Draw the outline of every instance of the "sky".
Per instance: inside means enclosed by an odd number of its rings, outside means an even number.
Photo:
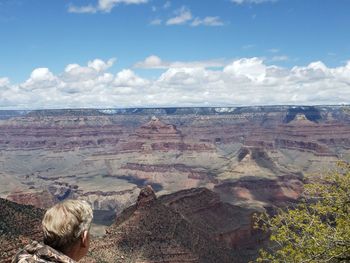
[[[0,0],[0,109],[85,108],[97,108],[209,106],[298,105],[350,104],[350,0]]]

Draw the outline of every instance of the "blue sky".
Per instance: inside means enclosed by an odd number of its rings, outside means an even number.
[[[321,89],[323,95],[316,98],[305,98],[309,95],[302,92],[297,80],[289,84],[292,99],[281,98],[280,103],[300,104],[349,103],[349,83],[345,73],[350,57],[350,1],[344,0],[129,0],[0,0],[0,92],[0,108],[26,108],[33,105],[31,95],[42,98],[34,107],[73,107],[80,98],[79,106],[92,105],[89,100],[83,101],[88,96],[94,96],[94,92],[99,92],[101,99],[92,106],[175,106],[170,98],[159,99],[155,102],[154,96],[163,97],[162,92],[167,89],[174,96],[185,91],[203,93],[212,93],[215,85],[225,82],[215,100],[210,100],[211,96],[204,96],[198,100],[190,101],[191,93],[176,102],[176,106],[201,105],[232,105],[251,104],[250,100],[238,99],[229,102],[223,99],[232,93],[247,97],[254,91],[245,88],[244,80],[237,78],[239,74],[248,78],[258,90],[265,89],[266,94],[275,93],[274,87],[262,83],[261,77],[254,79],[238,65],[249,66],[256,76],[256,66],[265,66],[264,76],[267,83],[272,77],[279,80],[278,85],[284,84],[281,74],[288,74],[289,81],[296,77],[303,79],[305,85],[311,81]],[[79,65],[84,72],[90,68],[96,71],[80,80],[67,81],[67,65]],[[101,87],[101,82],[94,82],[98,76],[110,73],[114,79],[104,80],[104,90],[84,89],[88,80]],[[218,79],[204,90],[199,84],[209,79],[199,79],[198,70],[203,70],[202,75],[206,78],[211,74]],[[329,91],[332,81],[340,87],[335,92],[339,97],[327,101],[324,93]],[[141,91],[152,98],[139,98],[128,103],[127,92],[131,95]],[[140,82],[130,85],[125,78],[122,83],[117,79],[126,72]],[[228,81],[227,76],[216,76],[235,63],[231,73],[237,77]],[[109,65],[100,70],[86,64],[96,59]],[[315,76],[308,71],[322,70],[324,82],[319,83]],[[269,95],[256,100],[253,104],[270,104]],[[32,77],[37,68],[42,82],[46,80],[48,84],[36,82]],[[112,90],[115,104],[102,97]],[[55,93],[66,101],[72,98],[72,104],[49,97]],[[10,99],[5,93],[21,96],[22,100]],[[273,67],[288,73],[272,75]],[[230,81],[242,83],[231,90]],[[309,67],[310,63],[322,63],[321,67]],[[279,103],[278,97],[274,97],[270,102]],[[302,67],[309,74],[301,76]],[[298,74],[291,69],[298,67]],[[180,84],[178,77],[182,74],[187,76],[182,76]],[[125,89],[118,94],[117,88]],[[328,90],[322,90],[326,85]]]

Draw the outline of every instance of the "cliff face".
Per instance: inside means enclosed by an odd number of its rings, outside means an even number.
[[[125,210],[118,216],[117,220],[107,231],[106,236],[92,243],[91,257],[97,261],[102,260],[106,262],[146,262],[150,263],[161,262],[173,263],[178,262],[247,262],[252,255],[243,248],[256,248],[257,242],[252,241],[261,238],[258,233],[254,233],[249,220],[251,211],[222,203],[218,195],[204,188],[185,190],[157,199],[152,189],[148,187],[141,191],[137,203],[133,206]]]
[[[51,194],[46,190],[40,191],[33,191],[27,190],[29,191],[18,190],[20,191],[14,191],[10,193],[7,197],[8,200],[15,202],[19,204],[29,205],[33,205],[39,208],[48,208],[52,206],[57,202],[60,201]]]
[[[0,196],[21,203],[34,205],[38,207],[47,207],[60,200],[70,197],[78,197],[88,200],[96,210],[113,211],[118,213],[136,201],[141,187],[150,184],[159,195],[169,194],[180,190],[201,187],[212,189],[228,202],[235,205],[262,206],[283,202],[288,199],[297,199],[300,193],[303,175],[322,172],[329,169],[340,159],[350,160],[350,117],[348,107],[277,107],[197,108],[96,110],[60,110],[9,112],[0,112]]]
[[[268,206],[283,206],[291,203],[292,202],[296,202],[301,195],[303,190],[303,183],[300,178],[289,176],[291,177],[282,177],[273,180],[269,179],[258,179],[250,177],[245,178],[232,182],[221,183],[215,186],[214,191],[221,195],[221,196],[225,201],[238,204],[253,204],[257,205],[260,204],[265,207]]]
[[[235,250],[237,249],[243,253],[245,249],[249,248],[250,249],[256,248],[265,238],[260,231],[254,230],[252,219],[252,215],[255,211],[255,210],[232,205],[222,202],[219,194],[213,192],[205,188],[197,188],[193,189],[183,190],[169,195],[161,196],[159,199],[163,204],[180,214],[184,219],[193,224],[196,228],[200,229],[209,235],[210,238],[217,241],[228,248]]]
[[[99,111],[88,110],[72,111],[68,110],[54,111],[54,110],[12,113],[10,114],[5,111],[0,111],[0,118],[6,118],[0,122],[0,149],[39,149],[70,150],[78,148],[101,148],[117,145],[129,137],[133,141],[143,139],[155,142],[164,140],[170,142],[179,140],[184,137],[190,137],[192,142],[197,142],[196,138],[203,142],[226,142],[241,139],[258,139],[270,133],[269,139],[274,143],[274,137],[300,137],[301,141],[308,141],[308,135],[316,135],[313,141],[316,143],[331,130],[335,131],[334,137],[343,139],[347,139],[346,135],[349,131],[350,118],[347,107],[282,107],[221,108],[183,109],[179,108],[172,111],[152,109],[139,109],[126,113],[115,111],[115,114],[106,115]],[[159,117],[153,116],[150,121],[150,114],[154,114]],[[153,147],[160,147],[156,143]],[[307,144],[302,147],[307,148]],[[185,143],[182,147],[186,147]]]
[[[29,117],[19,117],[4,121],[1,126],[1,130],[0,149],[50,149],[71,150],[78,147],[91,148],[102,147],[106,145],[114,145],[118,142],[117,138],[123,133],[122,128],[110,122],[110,119],[102,116],[96,117],[77,117],[73,116],[41,117]]]

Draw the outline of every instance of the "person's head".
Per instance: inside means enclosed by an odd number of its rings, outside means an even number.
[[[89,231],[93,215],[92,208],[86,201],[76,200],[66,200],[66,201],[59,203],[46,211],[42,223],[44,235],[44,243],[49,246],[69,256],[75,260],[79,260],[86,255],[89,247]]]

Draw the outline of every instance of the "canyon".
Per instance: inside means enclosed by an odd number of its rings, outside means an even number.
[[[123,233],[119,245],[105,244],[97,242],[92,254],[97,258],[104,253],[113,253],[101,248],[112,247],[120,256],[127,257],[125,243],[139,244],[133,253],[134,262],[205,262],[199,257],[204,253],[202,247],[213,246],[224,258],[222,262],[230,262],[230,258],[240,253],[246,257],[253,257],[257,246],[263,242],[264,236],[251,228],[252,212],[268,210],[296,202],[302,193],[306,178],[332,170],[340,160],[350,161],[350,106],[268,106],[261,107],[199,108],[160,108],[45,110],[21,111],[0,111],[0,197],[24,205],[45,209],[66,198],[77,198],[86,200],[93,206],[95,217],[93,232],[97,237],[107,232],[106,240],[116,240],[112,233]],[[167,220],[179,223],[181,240],[199,240],[199,248],[189,241],[186,245],[176,241],[161,249],[163,256],[168,259],[161,260],[159,249],[141,246],[131,232],[132,227],[141,227],[139,234],[143,237],[152,229],[165,225],[161,235],[174,235]],[[138,200],[143,194],[140,190],[148,185],[152,188],[151,201],[142,206]],[[149,245],[163,244],[158,234]],[[158,213],[166,215],[163,220],[151,213]],[[155,251],[151,256],[142,253],[146,250]],[[153,222],[148,222],[145,218],[154,218]]]

